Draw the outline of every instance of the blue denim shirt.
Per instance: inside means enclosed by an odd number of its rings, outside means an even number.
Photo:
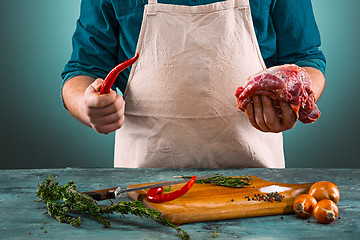
[[[66,65],[62,74],[63,82],[75,76],[84,75],[96,78],[105,78],[106,74],[116,65],[134,56],[141,26],[144,8],[148,0],[82,0],[80,15],[72,41],[73,45],[73,50],[70,60]],[[313,67],[325,72],[326,61],[324,55],[319,49],[321,43],[320,36],[315,20],[310,0],[250,0],[250,5],[255,31],[263,58],[267,67],[289,63],[293,63],[302,67],[306,66]],[[159,3],[163,3],[179,5],[203,5],[219,1],[217,0],[158,0]],[[130,71],[129,67],[121,73],[114,85],[124,93]]]

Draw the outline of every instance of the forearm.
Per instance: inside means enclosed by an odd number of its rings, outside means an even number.
[[[315,95],[315,99],[318,100],[322,93],[326,83],[325,78],[323,74],[320,70],[310,67],[302,67],[306,70],[310,77],[312,81],[312,90],[313,90]]]
[[[85,108],[84,103],[84,95],[85,91],[89,86],[95,79],[91,77],[87,76],[77,76],[70,79],[65,83],[63,87],[62,92],[64,103],[66,107],[73,117],[74,117],[84,124],[90,127],[89,121],[84,109]]]

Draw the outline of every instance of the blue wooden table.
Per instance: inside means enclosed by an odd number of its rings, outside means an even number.
[[[111,228],[103,228],[102,225],[89,218],[84,218],[79,227],[74,227],[67,224],[61,224],[46,214],[45,204],[38,201],[36,194],[38,183],[43,181],[49,174],[57,176],[57,180],[62,186],[70,180],[74,180],[80,192],[119,186],[124,188],[131,184],[172,180],[175,175],[201,175],[221,173],[227,176],[255,175],[269,181],[288,183],[302,183],[326,180],[334,182],[338,185],[341,195],[338,205],[339,209],[339,219],[332,223],[327,225],[317,223],[313,217],[305,220],[299,218],[293,214],[219,221],[185,224],[180,227],[189,233],[192,239],[212,239],[214,230],[218,233],[216,239],[360,239],[360,169],[114,169],[42,169],[20,170],[0,170],[0,239],[39,239],[43,238],[66,239],[178,239],[176,231],[149,219],[128,215],[124,218],[119,215],[110,216]],[[125,194],[120,200],[130,200]],[[105,201],[100,204],[111,204]]]

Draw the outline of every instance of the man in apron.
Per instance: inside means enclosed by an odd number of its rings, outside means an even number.
[[[184,1],[166,1],[159,3],[155,0],[148,0],[147,4],[143,1],[136,2],[145,4],[136,49],[128,55],[140,54],[139,59],[132,67],[123,91],[123,98],[113,91],[105,95],[99,95],[98,91],[103,77],[98,78],[96,64],[84,71],[80,66],[78,70],[65,70],[63,76],[66,81],[63,88],[64,103],[74,117],[101,133],[107,134],[116,130],[114,167],[159,167],[172,168],[195,167],[260,167],[283,168],[285,164],[283,150],[283,141],[281,132],[293,128],[296,122],[296,116],[287,102],[281,105],[284,117],[283,121],[277,118],[270,99],[265,96],[256,96],[244,113],[237,109],[234,94],[237,87],[243,85],[248,77],[266,68],[252,20],[263,16],[252,16],[249,0],[205,1],[211,3],[195,5],[184,5],[171,3]],[[126,44],[121,33],[125,34],[131,26],[124,26],[122,13],[126,4],[121,1],[100,1],[95,9],[97,14],[95,23],[104,27],[93,29],[79,21],[78,29],[94,30],[86,41],[77,40],[79,45],[83,44],[85,47],[74,50],[72,58],[80,62],[70,61],[66,68],[71,69],[82,64],[79,60],[82,54],[86,54],[85,48],[98,52],[103,51],[113,37],[119,41],[106,49],[112,49],[111,55],[122,54]],[[269,12],[265,17],[270,27],[270,21],[275,34],[275,45],[287,40],[291,41],[292,32],[308,21],[310,26],[314,26],[311,4],[297,3],[310,12],[310,19],[297,19],[305,22],[294,22],[292,28],[277,29],[275,23],[279,21],[275,16],[281,7],[296,11],[303,9],[292,9],[287,4],[296,0],[260,1],[268,6]],[[326,65],[321,52],[317,50],[317,57],[300,58],[296,63],[305,67],[312,79],[316,100],[321,95],[325,82],[320,64]],[[85,6],[95,1],[83,1],[82,15],[91,14]],[[120,25],[112,25],[110,13],[105,14],[107,7]],[[108,68],[113,67],[106,58],[93,62],[100,62]],[[278,64],[282,63],[278,55],[285,55],[280,50],[276,49]],[[253,0],[253,7],[261,3],[257,0]],[[114,28],[113,33],[109,34],[108,28]],[[75,42],[80,30],[74,34]],[[307,38],[300,35],[301,41]],[[282,21],[287,21],[285,14]]]

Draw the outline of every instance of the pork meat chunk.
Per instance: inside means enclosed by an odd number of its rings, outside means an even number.
[[[243,112],[248,104],[252,103],[252,97],[256,95],[265,95],[270,97],[273,101],[275,111],[278,117],[282,119],[282,114],[279,102],[284,101],[288,102],[300,121],[304,123],[311,123],[316,121],[320,117],[320,113],[315,102],[314,93],[311,88],[311,79],[304,69],[293,64],[287,64],[285,65],[277,66],[266,69],[259,73],[249,77],[245,85],[237,88],[235,95],[237,99],[237,107]]]

